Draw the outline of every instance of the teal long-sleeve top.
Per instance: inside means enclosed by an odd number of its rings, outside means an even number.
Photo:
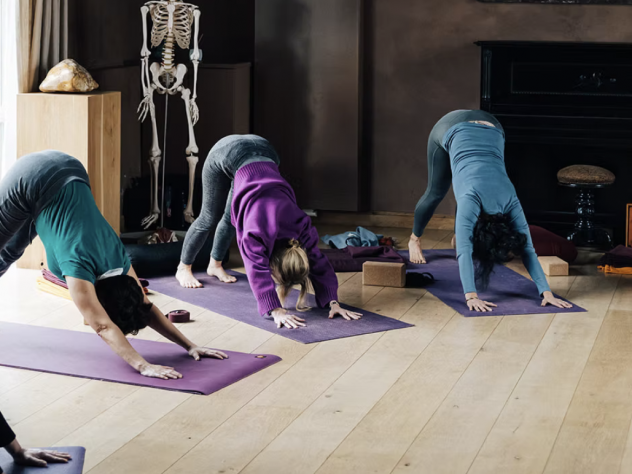
[[[550,289],[534,249],[527,222],[513,185],[507,175],[504,160],[504,134],[500,129],[477,123],[462,122],[449,129],[443,137],[443,147],[449,153],[453,180],[453,187],[457,203],[457,212],[455,230],[459,270],[464,293],[476,292],[474,267],[472,258],[473,246],[471,239],[475,225],[482,209],[489,214],[508,214],[513,227],[527,236],[527,243],[522,256],[523,263],[535,283],[540,294]]]

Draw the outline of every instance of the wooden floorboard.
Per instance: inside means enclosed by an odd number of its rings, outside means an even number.
[[[187,308],[195,322],[177,326],[196,343],[227,350],[274,353],[283,361],[208,397],[0,367],[0,410],[6,415],[24,445],[81,445],[87,448],[85,473],[183,474],[198,473],[290,474],[489,473],[535,474],[546,473],[631,473],[632,465],[632,277],[600,275],[594,265],[572,266],[570,276],[549,278],[553,290],[589,310],[584,313],[465,318],[422,289],[363,287],[360,273],[339,273],[340,301],[410,322],[413,328],[305,345],[157,293],[150,298],[165,312]],[[12,269],[0,281],[0,321],[92,332],[71,302],[38,291],[34,282],[38,272]],[[423,248],[451,248],[452,223],[447,222],[421,236]],[[396,239],[400,248],[406,248],[410,230],[394,228],[371,229]],[[322,227],[321,234],[347,231],[354,227],[338,224]],[[135,337],[165,341],[149,328]],[[511,268],[527,276],[520,261],[510,262]],[[241,261],[233,254],[232,267],[243,272]]]

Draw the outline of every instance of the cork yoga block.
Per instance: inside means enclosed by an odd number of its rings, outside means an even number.
[[[406,267],[404,263],[378,262],[365,262],[363,265],[363,285],[372,286],[378,286],[402,288],[405,287],[406,279]]]
[[[549,276],[567,276],[569,273],[569,267],[568,263],[561,259],[557,257],[537,257],[542,267],[545,274]]]

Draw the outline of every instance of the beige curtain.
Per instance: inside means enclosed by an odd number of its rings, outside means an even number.
[[[19,93],[37,91],[39,85],[46,75],[50,68],[68,56],[68,0],[19,0],[18,23],[18,57]]]

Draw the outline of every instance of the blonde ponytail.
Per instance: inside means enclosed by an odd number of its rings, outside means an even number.
[[[311,282],[309,278],[310,267],[308,257],[306,252],[301,246],[299,241],[295,239],[290,239],[286,247],[274,251],[270,260],[270,267],[278,282],[277,292],[282,305],[284,305],[288,295],[294,285],[300,285],[300,294],[296,306],[296,310],[300,312],[308,311],[310,308],[304,304],[308,292],[311,288]]]

